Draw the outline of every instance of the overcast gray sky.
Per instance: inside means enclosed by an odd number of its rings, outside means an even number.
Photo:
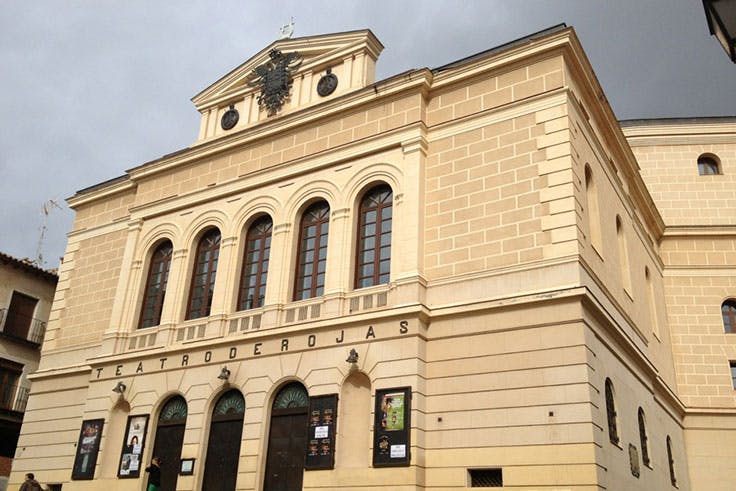
[[[275,40],[280,26],[295,18],[295,37],[370,28],[386,47],[377,66],[378,80],[411,68],[436,67],[562,22],[575,28],[618,119],[736,115],[736,69],[708,31],[700,0],[600,0],[372,1],[134,0],[4,0],[0,12],[0,146],[0,251],[18,257],[35,257],[41,222],[40,208],[46,200],[57,199],[64,209],[51,212],[43,252],[47,267],[57,267],[74,216],[63,200],[78,190],[123,174],[125,170],[192,144],[198,132],[199,116],[189,98]]]

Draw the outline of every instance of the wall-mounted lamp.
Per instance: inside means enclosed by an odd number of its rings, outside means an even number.
[[[346,358],[346,362],[353,364],[357,364],[359,357],[358,352],[353,348],[349,351],[349,355],[347,359]]]
[[[225,366],[223,366],[220,373],[217,378],[221,380],[226,381],[228,380],[231,374],[230,370]]]
[[[127,387],[126,386],[122,381],[118,381],[116,385],[112,390],[112,391],[121,395],[124,393]]]

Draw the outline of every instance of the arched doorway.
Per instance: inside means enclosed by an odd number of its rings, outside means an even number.
[[[243,424],[245,409],[245,402],[242,394],[238,390],[234,389],[226,392],[220,397],[214,407],[211,422],[203,482],[202,491],[224,491],[235,490],[237,477]]]
[[[174,396],[166,402],[161,411],[158,420],[154,445],[152,456],[158,456],[161,460],[162,484],[159,491],[174,491],[176,487],[183,440],[187,415],[187,404],[183,396]]]
[[[307,435],[307,423],[309,400],[308,394],[304,386],[296,381],[283,387],[277,394],[274,400],[272,408],[264,484],[264,491],[301,491],[302,485]]]

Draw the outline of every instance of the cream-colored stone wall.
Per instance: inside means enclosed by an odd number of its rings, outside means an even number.
[[[539,197],[539,189],[545,184],[538,174],[537,163],[542,157],[537,150],[536,137],[543,132],[543,127],[535,123],[535,114],[531,113],[430,142],[427,163],[427,189],[425,215],[426,272],[428,279],[439,279],[540,260],[543,256],[543,246],[549,243],[549,236],[542,231],[541,218],[544,213]]]
[[[664,292],[669,326],[671,331],[678,396],[689,409],[684,421],[689,470],[694,490],[728,489],[723,485],[736,479],[732,456],[736,453],[736,445],[730,444],[736,405],[729,361],[736,359],[736,342],[724,330],[721,312],[722,301],[736,296],[733,266],[736,262],[734,231],[736,196],[732,183],[736,160],[735,127],[732,121],[719,121],[704,118],[693,120],[667,120],[645,124],[632,123],[624,128],[641,168],[641,174],[668,227],[660,247],[664,271]],[[703,154],[714,154],[719,159],[721,175],[698,175],[697,158]]]
[[[212,187],[235,181],[242,181],[243,176],[249,176],[271,169],[295,164],[329,150],[335,150],[349,144],[353,145],[364,141],[370,146],[369,139],[392,131],[419,120],[422,112],[422,97],[418,94],[410,94],[362,107],[358,110],[341,113],[329,118],[323,118],[312,125],[254,140],[233,150],[202,158],[151,178],[144,178],[139,181],[135,205],[140,206],[161,200],[189,196]]]
[[[623,164],[614,162],[607,157],[613,153],[596,129],[579,109],[577,104],[572,104],[569,117],[573,182],[575,193],[575,212],[578,217],[580,250],[588,271],[586,285],[594,292],[601,292],[600,302],[610,303],[607,308],[620,314],[618,321],[629,337],[657,367],[660,376],[674,387],[675,376],[665,302],[664,270],[657,241],[653,239],[656,231],[647,226],[622,181],[622,172],[616,169]],[[617,228],[617,216],[621,224],[620,237]],[[594,233],[598,233],[598,240],[594,240]]]
[[[666,263],[657,255],[664,228],[636,171],[636,163],[615,123],[572,31],[566,30],[501,53],[491,53],[439,71],[419,70],[254,125],[212,140],[210,133],[194,147],[131,170],[123,180],[84,192],[70,200],[79,212],[62,268],[34,409],[23,441],[30,444],[18,457],[26,470],[37,460],[51,464],[49,478],[82,489],[137,490],[139,482],[115,478],[126,414],[152,414],[144,460],[150,459],[158,412],[170,395],[183,394],[189,406],[182,456],[198,459],[194,476],[180,476],[178,489],[197,489],[202,480],[211,411],[224,386],[216,377],[224,364],[232,371],[228,384],[244,392],[246,409],[238,472],[238,489],[258,489],[263,481],[271,401],[284,381],[301,380],[311,395],[339,393],[346,423],[364,432],[346,434],[338,413],[337,441],[359,446],[356,457],[338,446],[335,470],[305,472],[304,489],[460,489],[468,487],[468,467],[503,467],[505,486],[523,490],[671,489],[664,440],[672,437],[680,489],[690,489],[681,404],[670,344],[671,315],[661,307],[669,295]],[[353,276],[359,200],[363,192],[379,182],[389,184],[394,194],[390,283],[356,291]],[[370,466],[375,389],[412,386],[411,466],[391,469]],[[292,301],[300,215],[315,200],[325,200],[331,208],[324,296]],[[264,307],[237,313],[236,302],[247,226],[266,213],[274,222]],[[184,320],[197,242],[207,228],[216,226],[222,235],[211,313],[207,318]],[[150,255],[162,240],[170,240],[174,248],[160,326],[137,329]],[[80,420],[100,417],[107,421],[95,481],[68,483]],[[646,410],[653,462],[637,479],[630,473],[628,443],[638,446],[637,407]],[[622,445],[609,443],[603,389],[607,377],[615,383]],[[57,434],[43,429],[44,405],[77,425]],[[597,217],[592,214],[586,190],[586,164],[595,179],[599,201]],[[344,383],[355,372],[344,359],[352,346],[360,352],[358,382]],[[110,389],[120,380],[127,385],[124,405]],[[345,397],[360,398],[362,406],[346,405]],[[343,328],[348,340],[336,341]],[[35,445],[42,433],[48,444]],[[594,223],[601,237],[592,240]]]
[[[485,111],[530,98],[563,87],[564,83],[562,56],[552,55],[546,59],[530,61],[526,60],[522,66],[505,67],[492,73],[487,73],[470,80],[466,79],[460,84],[456,84],[434,91],[427,107],[427,124],[431,127]],[[442,81],[442,72],[439,73],[438,82]]]
[[[101,342],[101,333],[109,327],[111,311],[114,299],[117,294],[117,282],[121,267],[121,262],[125,244],[125,232],[117,231],[85,239],[78,242],[70,241],[64,260],[65,266],[60,273],[59,296],[53,306],[58,315],[49,326],[48,345],[44,348],[50,350],[60,348],[77,347]]]
[[[678,144],[654,143],[642,147],[635,139],[632,147],[640,166],[642,175],[660,212],[669,226],[706,225],[736,225],[736,144],[717,143]],[[720,158],[722,175],[699,175],[697,161],[701,154],[715,154]]]
[[[119,193],[106,199],[79,206],[75,208],[75,218],[73,228],[74,231],[97,228],[126,218],[130,215],[130,208],[134,203],[136,195],[132,190],[127,192]]]

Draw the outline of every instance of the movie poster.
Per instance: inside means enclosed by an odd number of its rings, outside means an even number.
[[[375,412],[373,458],[373,463],[375,467],[388,466],[408,466],[410,462],[409,445],[411,387],[377,390],[375,397]]]
[[[94,478],[94,474],[102,433],[104,423],[104,419],[84,420],[83,421],[77,446],[77,451],[73,468],[72,477],[73,480],[89,480]]]
[[[145,441],[148,419],[149,415],[137,415],[133,416],[129,416],[125,434],[118,473],[118,477],[123,478],[137,478],[140,474],[143,450]]]
[[[308,434],[305,470],[328,469],[334,468],[334,459],[335,429],[338,397],[336,393],[322,396],[310,397]]]

